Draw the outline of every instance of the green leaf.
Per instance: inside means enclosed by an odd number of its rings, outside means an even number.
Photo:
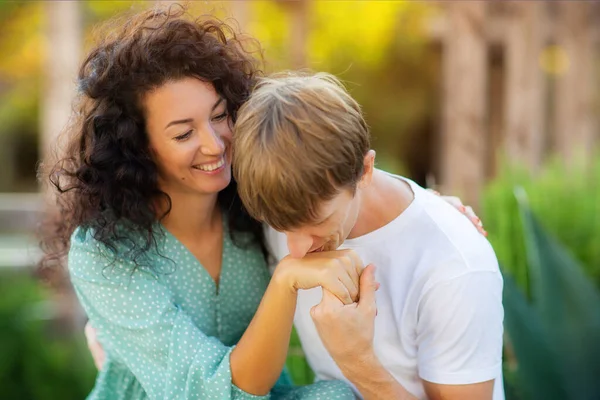
[[[549,343],[557,357],[560,374],[564,380],[568,395],[565,399],[590,400],[600,398],[600,295],[591,280],[587,278],[578,262],[544,229],[530,210],[524,191],[518,191],[517,196],[525,233],[529,270],[532,304],[543,330],[543,336]],[[520,362],[526,360],[521,356]]]
[[[557,364],[557,356],[545,333],[544,327],[535,309],[529,304],[511,276],[505,273],[503,299],[505,311],[505,326],[518,361],[519,382],[524,386],[524,390],[528,393],[531,399],[540,400],[563,400],[567,398],[562,378],[559,373],[560,369]]]

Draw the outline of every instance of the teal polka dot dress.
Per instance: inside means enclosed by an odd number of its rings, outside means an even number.
[[[355,399],[348,386],[340,381],[322,381],[309,386],[293,388],[285,372],[268,396],[256,396],[245,392],[232,383],[229,355],[249,324],[267,287],[270,276],[261,253],[257,248],[241,249],[232,243],[226,231],[224,235],[222,267],[218,291],[214,281],[193,255],[174,237],[158,225],[163,235],[157,235],[158,251],[148,252],[145,264],[151,263],[153,268],[134,268],[135,263],[121,256],[125,248],[117,248],[117,257],[93,237],[90,229],[78,228],[72,236],[68,262],[71,280],[77,295],[90,320],[106,353],[106,360],[88,399],[200,399],[204,400],[249,399]]]

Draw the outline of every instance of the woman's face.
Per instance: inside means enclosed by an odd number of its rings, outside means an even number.
[[[222,190],[231,182],[231,147],[232,133],[225,99],[219,96],[211,84],[194,78],[183,78],[176,81],[169,82],[145,95],[143,99],[143,104],[146,117],[146,128],[153,157],[158,167],[160,189],[168,193],[181,192],[204,194],[215,194]]]

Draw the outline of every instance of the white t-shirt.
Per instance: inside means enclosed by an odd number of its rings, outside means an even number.
[[[414,193],[414,200],[402,214],[383,227],[360,237],[346,240],[341,247],[354,249],[366,265],[373,262],[376,266],[376,279],[381,285],[376,295],[378,314],[375,319],[374,351],[383,365],[405,389],[420,399],[426,399],[422,379],[439,384],[471,384],[495,379],[493,400],[503,400],[502,357],[503,316],[502,295],[503,282],[494,252],[488,241],[476,229],[468,219],[443,200],[407,179]],[[339,379],[347,381],[322,344],[310,315],[310,309],[321,301],[322,293],[321,288],[300,291],[294,322],[308,361],[318,380]],[[285,235],[269,229],[267,239],[274,255],[279,259],[289,254]]]

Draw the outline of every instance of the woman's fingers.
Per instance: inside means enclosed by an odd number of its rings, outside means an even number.
[[[85,327],[84,331],[86,338],[88,347],[92,355],[93,360],[95,365],[98,370],[102,369],[105,359],[105,354],[103,349],[97,338],[96,334],[96,330],[92,327],[90,323],[88,322]]]
[[[337,297],[342,303],[346,305],[354,303],[353,299],[344,283],[336,277],[330,280],[323,288],[327,290]]]
[[[341,283],[345,286],[347,290],[350,295],[352,302],[356,302],[358,300],[359,290],[359,286],[356,284],[348,273],[342,273],[338,278]]]

